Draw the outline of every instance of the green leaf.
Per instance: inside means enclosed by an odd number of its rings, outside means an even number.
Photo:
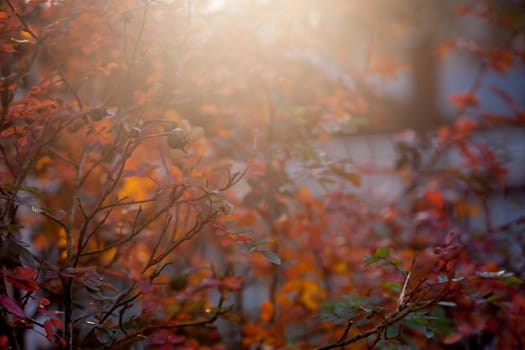
[[[401,336],[401,339],[405,342],[403,343],[407,344],[409,349],[416,350],[420,349],[420,348],[414,341],[411,336],[407,336],[409,335],[403,333]]]
[[[448,277],[445,275],[442,274],[438,276],[437,279],[439,283],[444,283],[448,281]]]
[[[4,186],[6,188],[10,190],[18,190],[25,191],[31,193],[36,196],[40,196],[42,193],[40,189],[35,187],[23,185],[16,186],[13,184],[9,183],[5,183]]]
[[[281,260],[279,256],[274,252],[267,250],[260,250],[260,252],[265,258],[271,262],[276,265],[280,265],[281,264]]]
[[[415,318],[411,318],[411,320],[417,323],[422,325],[426,325],[428,324],[428,320],[426,318],[418,317],[413,317]]]
[[[453,329],[450,319],[446,315],[445,310],[441,308],[435,308],[432,313],[432,317],[436,318],[431,321],[431,327],[434,332],[444,336],[448,335],[452,333]]]
[[[372,265],[380,260],[381,259],[375,256],[366,256],[362,258],[364,259],[363,260],[366,264],[366,266]]]
[[[398,270],[404,274],[406,276],[409,272],[410,271],[402,266],[398,266]]]
[[[348,172],[345,174],[345,178],[351,183],[355,186],[357,187],[361,186],[361,178],[359,175],[359,174],[352,172]]]
[[[379,258],[385,258],[389,256],[390,254],[390,248],[386,247],[378,247],[375,252],[374,257]]]
[[[509,275],[504,277],[503,280],[509,283],[517,284],[521,284],[525,282],[524,281],[517,277],[513,275]]]
[[[234,235],[236,235],[244,233],[248,233],[253,231],[253,228],[250,226],[243,226],[241,227],[240,227],[228,229],[228,233]]]
[[[273,240],[269,239],[252,239],[249,243],[250,246],[254,249],[263,251],[269,249],[267,248],[268,244],[273,242]]]
[[[387,337],[390,338],[394,338],[398,337],[400,333],[399,331],[399,327],[397,325],[395,326],[391,326],[387,328],[386,333]]]
[[[396,258],[392,258],[390,261],[390,263],[394,265],[398,265],[402,263],[402,261],[400,259]]]
[[[455,302],[445,301],[442,301],[438,302],[438,305],[446,307],[457,307],[457,304]]]
[[[502,298],[503,296],[504,295],[496,294],[494,295],[492,295],[486,299],[486,302],[494,302]]]
[[[433,338],[434,336],[434,332],[430,329],[426,327],[424,329],[424,334],[427,339]]]
[[[507,282],[516,284],[520,284],[524,283],[524,281],[517,277],[511,272],[506,272],[505,270],[501,270],[501,271],[494,272],[480,271],[476,272],[477,275],[482,278],[493,279],[501,279]]]
[[[335,174],[347,180],[352,184],[358,188],[361,184],[361,178],[359,174],[354,172],[348,172],[346,171],[341,167],[337,165],[333,164],[330,166],[330,170]]]
[[[392,290],[396,292],[400,292],[401,290],[401,284],[394,282],[388,281],[384,283],[384,285],[385,287]]]

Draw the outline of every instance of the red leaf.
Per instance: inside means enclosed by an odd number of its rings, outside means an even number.
[[[456,7],[456,12],[463,15],[466,14],[470,13],[472,11],[472,7],[470,6],[465,5],[461,5]]]
[[[471,132],[476,129],[477,126],[476,121],[469,117],[465,116],[463,116],[456,121],[455,126],[456,129],[458,133],[464,136],[468,135]]]
[[[442,208],[444,203],[443,201],[442,194],[438,191],[427,191],[425,194],[425,198],[430,202],[437,208]]]
[[[222,246],[226,247],[231,245],[235,242],[234,241],[231,237],[224,237],[221,241]]]
[[[453,260],[451,260],[447,262],[446,267],[446,271],[450,271],[454,268],[457,263],[457,260],[455,259]]]
[[[57,337],[57,339],[55,343],[55,346],[59,348],[65,348],[67,344],[64,338],[60,337]]]
[[[446,261],[443,259],[439,259],[436,263],[433,269],[435,271],[441,271],[446,264]]]
[[[34,291],[39,290],[39,286],[37,282],[33,280],[21,280],[17,279],[13,276],[7,276],[7,281],[17,288],[22,290],[29,291]]]
[[[6,278],[8,282],[12,284],[17,288],[23,290],[30,291],[34,291],[39,290],[39,286],[35,279],[37,275],[37,270],[33,268],[29,267],[17,267],[13,272],[8,274]]]
[[[244,278],[239,276],[240,277],[228,277],[222,280],[221,285],[227,288],[231,289],[236,290],[241,288],[244,281]]]
[[[19,306],[17,302],[8,296],[6,295],[0,295],[0,304],[3,307],[9,312],[18,317],[22,318],[26,318],[26,316],[24,310]]]
[[[55,328],[59,329],[63,327],[63,323],[61,319],[56,317],[54,317],[50,319],[51,323],[53,324]]]
[[[8,336],[4,335],[1,335],[0,338],[0,350],[9,350],[10,348],[9,344],[9,340]]]
[[[13,272],[12,277],[17,279],[20,280],[34,280],[36,277],[37,273],[36,269],[29,267],[17,267]]]
[[[450,95],[449,100],[454,104],[460,109],[463,109],[467,107],[474,107],[479,105],[479,100],[476,95],[471,92],[466,91],[468,92],[461,93],[457,93]]]
[[[47,310],[44,308],[50,304],[50,301],[46,298],[42,298],[39,302],[38,314],[39,313],[47,316],[51,314],[48,310]]]
[[[44,329],[46,333],[46,337],[49,339],[53,339],[53,338],[55,334],[52,324],[50,320],[46,320],[44,323]]]
[[[512,66],[512,56],[510,52],[506,50],[496,49],[491,49],[488,54],[490,67],[497,72],[501,74],[505,74]]]

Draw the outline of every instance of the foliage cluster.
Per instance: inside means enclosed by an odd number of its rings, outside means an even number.
[[[6,0],[0,4],[0,314],[0,349],[22,349],[44,340],[42,347],[97,349],[242,349],[365,348],[479,347],[522,348],[525,337],[523,275],[515,251],[524,252],[524,216],[493,223],[489,196],[505,188],[507,171],[499,154],[478,135],[493,128],[524,127],[525,111],[506,87],[491,85],[491,92],[505,104],[507,112],[482,111],[479,94],[489,73],[503,76],[524,62],[525,14],[521,5],[470,4],[452,8],[448,2],[332,1],[241,1],[217,11],[222,2],[149,0],[91,1]],[[405,131],[393,141],[392,157],[381,163],[321,151],[383,123],[390,109],[382,89],[412,71],[403,48],[422,32],[435,14],[482,23],[500,40],[477,42],[457,34],[435,45],[433,54],[443,60],[457,51],[481,65],[470,87],[449,96],[457,118],[420,132]],[[478,229],[465,224],[471,219],[484,222]],[[386,182],[392,183],[387,192],[377,190]]]

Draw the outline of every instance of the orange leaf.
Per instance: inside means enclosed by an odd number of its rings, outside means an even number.
[[[444,344],[449,345],[457,343],[462,337],[462,335],[458,333],[453,333],[449,335],[443,340],[443,342]]]
[[[261,303],[260,309],[261,307],[261,312],[260,317],[262,321],[266,322],[270,320],[272,318],[274,310],[274,306],[272,302],[270,300],[266,300]]]
[[[463,136],[467,135],[471,132],[476,129],[477,126],[475,121],[471,118],[466,116],[460,118],[456,121],[455,126],[456,130]]]
[[[375,55],[371,57],[370,64],[370,68],[373,72],[378,74],[380,76],[385,80],[389,80],[395,78],[398,72],[403,69],[408,69],[409,65],[397,62],[392,56],[384,54],[386,55]]]
[[[12,44],[8,43],[3,43],[0,47],[0,51],[9,52],[16,52],[16,50]]]
[[[450,41],[448,42],[446,42],[439,44],[435,50],[436,53],[438,57],[442,60],[444,59],[449,52],[454,46],[454,43]]]
[[[465,109],[463,108],[478,106],[479,104],[479,100],[476,95],[471,92],[467,91],[467,92],[451,94],[449,98],[450,101],[454,104],[460,109]]]
[[[489,63],[491,68],[497,72],[501,74],[505,74],[512,66],[512,56],[510,52],[506,50],[495,49],[490,50],[488,55],[489,57]]]
[[[450,128],[446,126],[443,126],[439,128],[437,132],[438,137],[442,140],[446,140],[450,137],[451,131],[450,133]]]
[[[151,196],[155,189],[155,185],[154,181],[149,178],[145,177],[137,176],[131,176],[123,179],[122,184],[118,192],[119,197],[122,198],[127,197],[132,200],[145,200]]]
[[[442,208],[444,203],[443,201],[442,194],[438,191],[427,191],[425,194],[425,198],[430,202],[437,208]]]
[[[222,280],[221,285],[225,287],[230,289],[237,290],[241,288],[244,281],[244,278],[239,276],[240,277],[229,277]]]
[[[457,260],[455,259],[453,260],[451,260],[447,262],[446,267],[446,271],[450,271],[454,268],[457,263]]]

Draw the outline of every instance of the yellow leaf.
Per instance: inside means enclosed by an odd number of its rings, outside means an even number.
[[[155,183],[150,179],[145,177],[135,176],[124,178],[121,188],[119,190],[118,194],[120,198],[126,197],[132,200],[144,200],[150,197],[155,188]]]
[[[340,262],[335,263],[332,267],[333,272],[338,273],[342,273],[340,274],[347,272],[347,266],[346,262],[342,261],[338,261]]]
[[[282,292],[286,292],[284,293],[290,292],[297,291],[301,289],[302,285],[302,281],[299,279],[293,279],[285,282],[282,288]]]
[[[35,165],[35,169],[36,171],[40,171],[44,169],[47,166],[53,163],[52,159],[48,156],[44,156],[40,158]]]
[[[100,257],[101,261],[100,259],[101,266],[102,265],[110,264],[113,260],[115,257],[117,253],[117,248],[115,247],[101,253]]]
[[[57,246],[60,248],[65,248],[67,245],[67,239],[66,232],[62,226],[59,230]]]
[[[21,32],[20,30],[20,33],[23,39],[27,40],[32,39],[32,37],[30,33],[26,31],[22,30]]]
[[[456,215],[460,218],[465,217],[475,216],[479,213],[480,209],[478,205],[461,202],[456,205],[455,210]]]
[[[325,296],[325,292],[321,286],[316,282],[312,280],[308,279],[303,279],[303,288],[300,297],[301,302],[303,303],[305,307],[312,311],[316,311],[319,307]]]

